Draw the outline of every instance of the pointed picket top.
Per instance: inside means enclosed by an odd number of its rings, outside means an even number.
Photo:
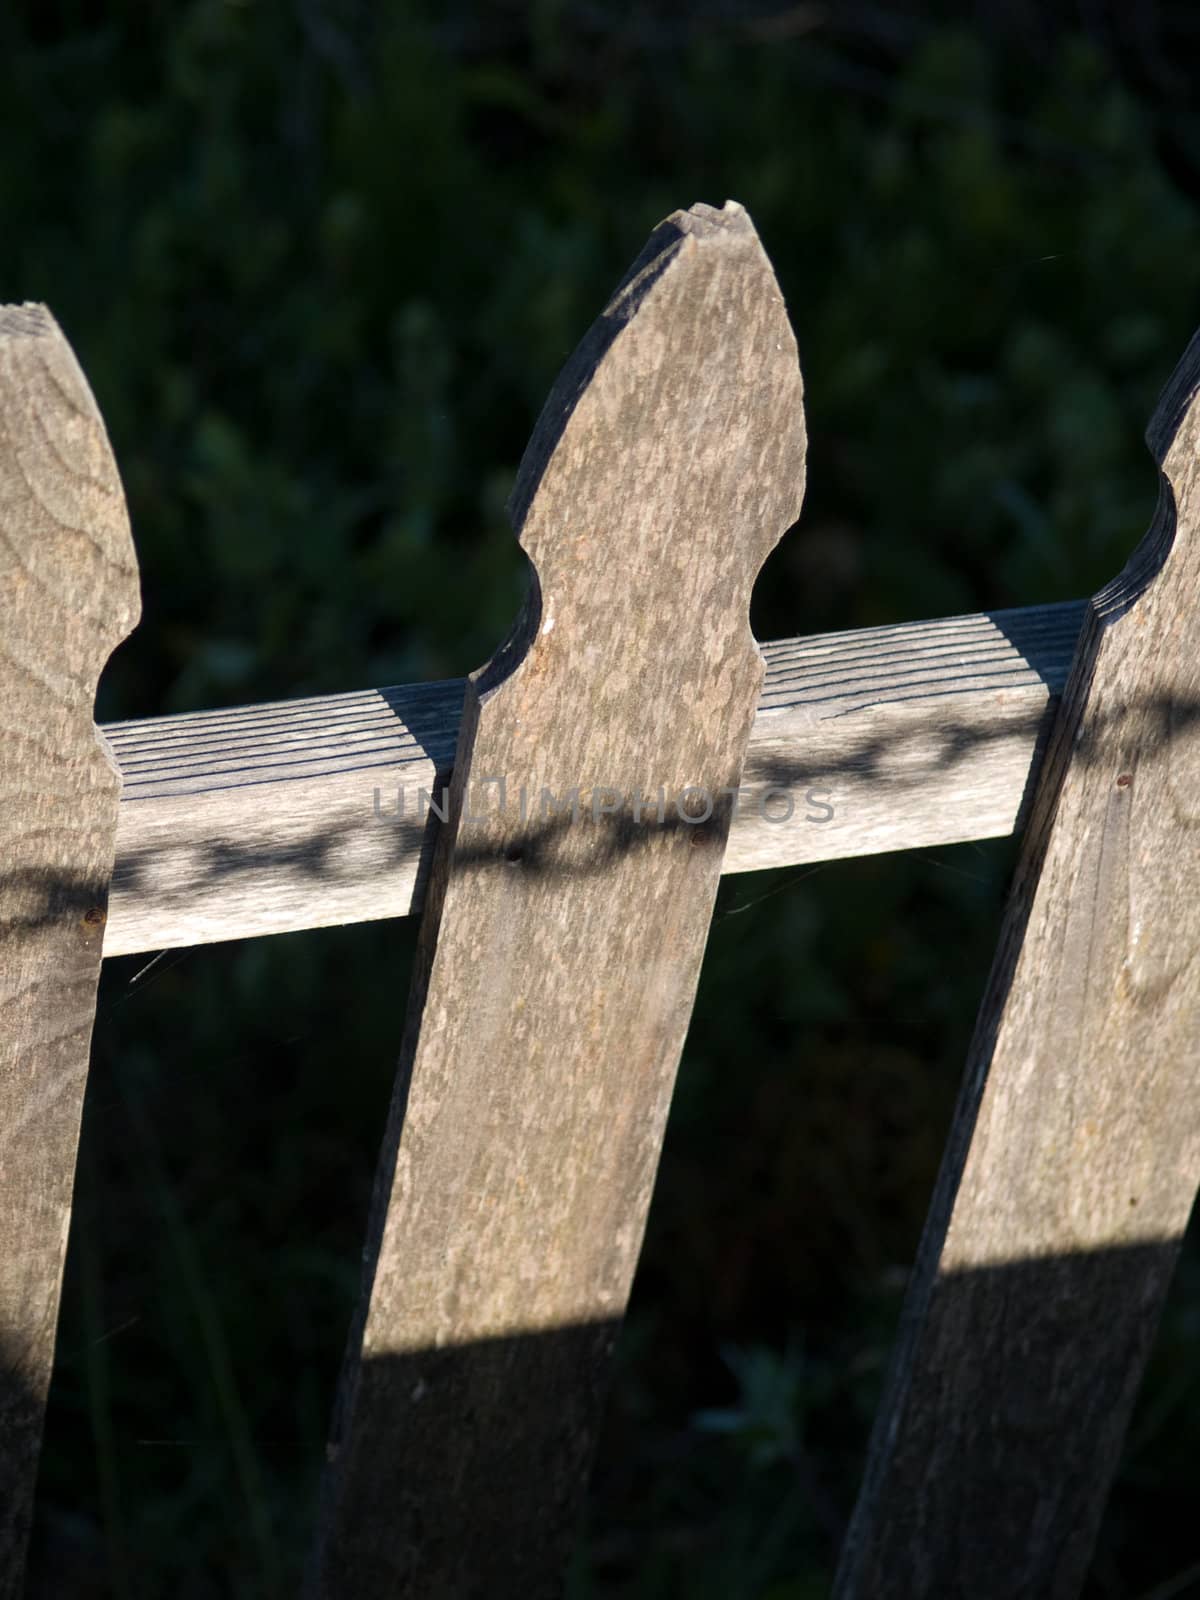
[[[6,546],[4,566],[10,586],[4,610],[5,631],[33,629],[41,664],[67,665],[74,679],[91,687],[78,697],[89,718],[99,674],[112,651],[136,623],[140,608],[136,561],[121,485],[102,418],[84,374],[52,314],[43,304],[0,305],[0,388],[7,409],[0,419],[0,536]],[[64,628],[44,628],[38,608],[16,604],[28,582],[49,595],[66,582],[71,584],[71,602]]]
[[[719,209],[699,204],[660,223],[556,381],[523,459],[510,507],[517,536],[531,563],[529,600],[511,639],[471,680],[465,727],[486,703],[501,769],[517,790],[537,796],[546,784],[580,785],[585,798],[598,787],[676,797],[689,786],[715,792],[738,781],[742,745],[732,765],[723,757],[729,714],[736,720],[764,664],[749,627],[749,597],[763,561],[799,512],[804,486],[805,444],[803,393],[796,345],[775,275],[747,213],[734,201]],[[575,866],[606,859],[629,806],[585,829],[525,829],[526,862]],[[543,724],[566,694],[587,708],[546,743]],[[716,800],[716,824],[705,837],[724,842],[729,808]],[[486,812],[500,797],[477,790],[469,798],[473,813]],[[502,827],[496,841],[512,848],[510,830]],[[728,715],[714,722],[714,698]]]
[[[799,512],[804,484],[803,394],[796,345],[774,272],[747,213],[732,200],[721,209],[698,204],[661,222],[562,372],[546,403],[522,463],[510,508],[519,540],[535,568],[534,601],[526,620],[524,673],[540,673],[565,651],[585,650],[622,679],[643,670],[664,641],[652,623],[672,588],[700,615],[741,613],[743,644],[750,649],[747,615],[752,585],[766,557]],[[688,637],[699,670],[718,669],[729,644],[723,627],[714,635]],[[481,689],[510,670],[518,651],[510,645],[499,666],[483,669]]]
[[[1196,332],[1178,363],[1159,400],[1146,433],[1146,441],[1152,455],[1167,478],[1175,484],[1194,473],[1198,453],[1198,437],[1200,433],[1200,413],[1196,407],[1200,386],[1200,332]]]
[[[1149,529],[1133,551],[1123,570],[1094,596],[1091,605],[1098,618],[1111,623],[1137,602],[1167,563],[1175,562],[1180,551],[1194,535],[1193,529],[1200,516],[1194,507],[1200,463],[1200,332],[1196,333],[1178,362],[1159,399],[1145,435],[1146,444],[1161,473],[1159,503]]]

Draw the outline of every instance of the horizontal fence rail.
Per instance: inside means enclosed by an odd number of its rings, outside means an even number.
[[[431,805],[450,774],[465,682],[449,681],[112,724],[103,728],[124,778],[104,954],[115,955],[420,912],[437,819]],[[1006,835],[1020,827],[1046,732],[1063,689],[1086,607],[1079,601],[778,641],[762,646],[767,667],[722,870],[736,872]],[[582,802],[613,775],[580,773]]]

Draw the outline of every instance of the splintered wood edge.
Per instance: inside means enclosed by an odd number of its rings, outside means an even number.
[[[104,729],[124,779],[105,954],[115,955],[418,913],[421,909],[436,816],[422,793],[437,798],[452,764],[465,683],[450,681],[113,724]],[[737,872],[1006,835],[1022,825],[1047,726],[1067,678],[1086,603],[1066,603],[779,641],[762,646],[767,666],[723,870]]]

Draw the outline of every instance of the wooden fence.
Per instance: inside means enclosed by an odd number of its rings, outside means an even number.
[[[838,1597],[1077,1594],[1200,1171],[1200,1096],[1195,1093],[1200,932],[1200,557],[1195,343],[1173,377],[1148,434],[1164,485],[1155,523],[1118,580],[1089,601],[772,643],[760,655],[747,624],[750,589],[764,558],[801,509],[805,442],[797,352],[777,284],[747,215],[735,204],[678,213],[658,228],[556,383],[522,463],[511,516],[531,566],[529,600],[508,642],[472,679],[127,723],[95,731],[98,675],[139,614],[137,570],[117,470],[89,387],[50,314],[38,305],[0,310],[3,806],[0,823],[0,1596],[18,1595],[47,1389],[100,958],[112,954],[421,912],[419,954],[367,1241],[364,1287],[340,1386],[309,1586],[320,1599],[557,1595],[589,1467],[612,1349],[630,1288],[720,873],[1025,831],[1024,845],[841,1567]]]

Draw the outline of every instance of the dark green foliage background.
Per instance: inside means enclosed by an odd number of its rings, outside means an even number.
[[[0,11],[0,298],[48,301],[74,344],[103,409],[127,489],[144,581],[145,619],[102,685],[101,716],[115,718],[464,673],[488,657],[516,609],[522,565],[502,510],[521,451],[552,377],[655,222],[679,205],[734,196],[747,206],[777,267],[798,336],[809,399],[810,488],[802,522],[767,564],[755,598],[763,638],[1081,595],[1115,574],[1150,518],[1156,479],[1140,438],[1157,393],[1200,317],[1200,125],[1186,103],[1193,47],[1184,7],[1101,24],[1090,13],[925,7],[623,6],[572,0],[518,4],[81,0]],[[724,881],[572,1594],[579,1597],[804,1600],[825,1593],[995,934],[1013,845],[1003,842]],[[296,1592],[334,1378],[352,1297],[371,1169],[400,1033],[413,928],[381,923],[106,964],[31,1569],[34,1596],[275,1597]],[[1190,1252],[1180,1272],[1107,1519],[1089,1594],[1146,1599],[1200,1591],[1192,1481],[1200,1434],[1200,1273]]]

